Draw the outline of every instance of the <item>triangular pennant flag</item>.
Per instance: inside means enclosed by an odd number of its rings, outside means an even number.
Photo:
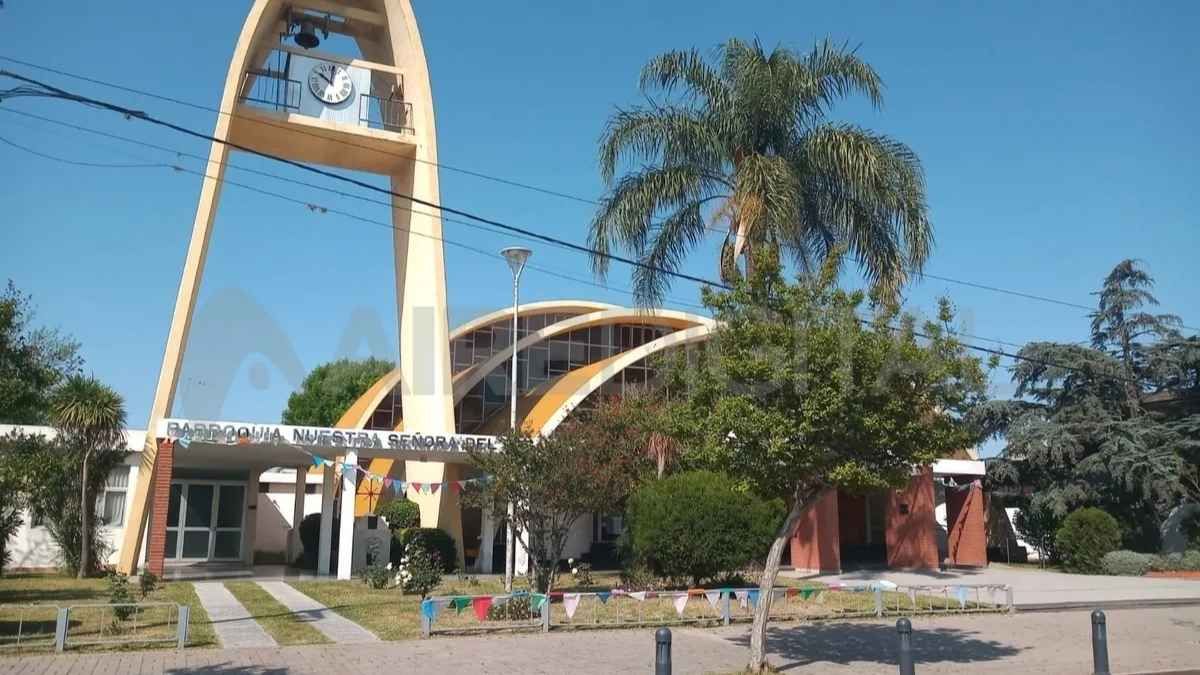
[[[438,490],[442,484],[440,483],[430,483],[429,485],[431,494],[436,494]]]
[[[807,600],[814,595],[816,589],[810,588],[804,588],[800,590],[800,594],[803,600]]]
[[[342,465],[344,474],[346,472],[355,472],[358,467],[354,464],[346,462]]]
[[[451,484],[452,492],[456,495],[460,494],[463,488],[463,481],[452,481]]]
[[[674,598],[673,603],[678,616],[682,618],[689,598],[689,596],[686,592],[678,595]]]
[[[462,611],[471,604],[471,598],[464,596],[459,596],[451,599],[451,606],[455,609],[457,613],[461,614]]]
[[[488,611],[492,605],[493,599],[488,596],[482,596],[476,597],[472,600],[472,605],[475,615],[479,621],[484,621],[487,619]]]
[[[785,598],[787,594],[785,589],[776,588],[771,591],[773,600],[777,600],[781,598]]]
[[[563,606],[568,619],[572,618],[576,610],[580,600],[580,593],[565,593],[563,596]]]
[[[547,596],[539,593],[533,593],[531,597],[531,608],[533,612],[539,612],[545,604],[547,600]]]
[[[422,483],[418,482],[412,482],[410,483],[409,483],[416,492],[420,493],[422,488]]]
[[[908,588],[908,593],[911,603],[915,607],[916,605],[916,589],[912,588]]]
[[[312,463],[314,467],[322,467],[324,464],[324,459],[319,456],[313,455],[312,459]]]
[[[421,612],[423,617],[431,621],[432,621],[436,618],[438,611],[438,604],[432,599],[424,599],[421,604]]]
[[[748,592],[744,590],[739,590],[734,592],[734,594],[739,603],[740,607],[744,608],[747,606]]]
[[[629,596],[640,602],[645,600],[646,596],[646,592],[642,591],[637,591],[639,592],[634,592],[628,593]]]
[[[597,592],[596,595],[597,599],[603,604],[606,604],[612,594],[609,592]]]
[[[391,487],[392,482],[393,482],[391,478],[389,477],[384,477],[383,482],[383,488],[387,488]]]
[[[722,597],[722,592],[718,590],[711,590],[704,593],[704,594],[711,607],[716,611],[718,608],[718,603]]]
[[[794,587],[790,587],[786,589],[785,596],[786,598],[790,598],[794,597],[799,594],[800,590]]]
[[[747,592],[749,603],[751,607],[756,607],[759,597],[760,593],[758,589],[754,589]]]
[[[965,605],[967,600],[968,592],[966,587],[960,586],[956,586],[955,589],[955,596],[959,601],[960,607],[965,609]]]

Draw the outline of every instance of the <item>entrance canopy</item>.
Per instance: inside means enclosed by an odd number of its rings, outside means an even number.
[[[291,466],[310,463],[314,456],[330,459],[351,450],[359,457],[386,458],[398,460],[463,463],[468,461],[468,451],[475,449],[493,451],[501,449],[498,439],[493,436],[458,434],[427,434],[415,431],[384,431],[237,422],[167,418],[158,423],[155,432],[157,438],[176,441],[176,462],[195,460],[271,466]]]

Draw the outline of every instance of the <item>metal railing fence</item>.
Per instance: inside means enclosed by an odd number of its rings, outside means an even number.
[[[100,646],[128,644],[175,644],[180,650],[187,644],[190,613],[189,606],[166,602],[143,602],[139,603],[91,603],[62,606],[44,604],[0,605],[0,653],[7,651],[64,651],[70,647]]]
[[[284,73],[268,69],[252,69],[245,72],[239,94],[240,101],[276,111],[299,111],[302,90],[300,81],[287,78]]]
[[[761,597],[758,587],[634,592],[619,591],[587,592],[520,593],[508,595],[467,595],[430,597],[421,602],[421,628],[424,638],[436,632],[454,633],[528,629],[631,627],[690,624],[713,625],[750,621]],[[771,620],[820,620],[926,614],[952,614],[1012,612],[1012,587],[993,585],[899,586],[866,584],[819,587],[777,587],[773,589],[769,616]]]
[[[359,121],[371,128],[400,133],[416,133],[413,124],[413,107],[411,103],[398,98],[386,97],[373,94],[363,93],[359,95]]]

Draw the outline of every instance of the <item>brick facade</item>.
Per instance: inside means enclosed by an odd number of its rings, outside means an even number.
[[[158,441],[158,450],[152,479],[152,494],[146,557],[146,567],[151,573],[162,576],[164,571],[164,562],[167,516],[169,508],[170,488],[173,471],[173,441],[163,439]]]
[[[933,482],[931,470],[926,469],[921,473],[914,476],[906,488],[889,492],[887,507],[886,530],[887,566],[894,569],[937,569],[939,565],[937,541]]]
[[[963,566],[982,567],[987,565],[986,504],[984,493],[978,481],[974,481],[968,486],[946,489],[946,499],[948,532],[947,543],[948,554],[947,563],[953,566]]]
[[[815,503],[809,506],[801,516],[790,543],[791,564],[795,569],[811,571],[836,573],[841,571],[839,536],[838,493],[832,489],[827,489],[820,495]]]

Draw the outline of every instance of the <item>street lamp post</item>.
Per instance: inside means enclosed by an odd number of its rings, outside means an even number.
[[[507,261],[513,275],[513,320],[511,336],[512,346],[511,366],[510,417],[510,429],[516,430],[517,402],[517,360],[519,284],[521,275],[527,261],[533,251],[524,247],[507,247],[499,252]],[[512,519],[514,512],[511,502],[508,506],[508,516],[506,532],[505,567],[505,592],[511,592],[515,565],[515,551],[516,539]]]

